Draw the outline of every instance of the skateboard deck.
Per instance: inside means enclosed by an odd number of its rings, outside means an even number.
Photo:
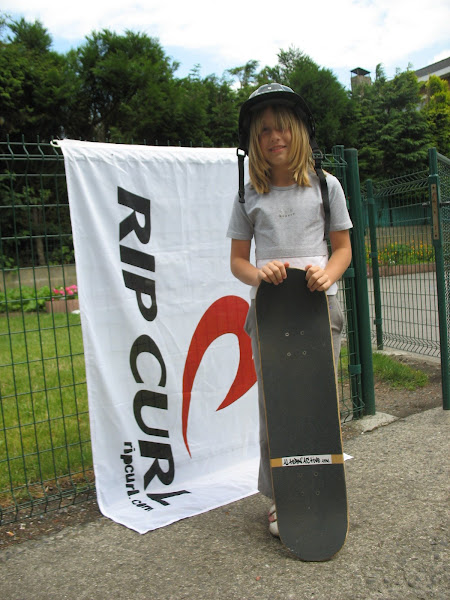
[[[307,288],[304,270],[288,268],[287,279],[278,285],[261,282],[256,295],[256,313],[273,489],[280,537],[285,546],[301,559],[307,561],[321,561],[330,559],[344,544],[348,529],[348,513],[338,397],[327,297],[324,292],[310,292]]]

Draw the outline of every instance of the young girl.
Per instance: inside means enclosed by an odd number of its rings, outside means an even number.
[[[324,174],[319,165],[314,165],[312,148],[317,149],[314,134],[314,121],[304,101],[290,88],[273,82],[260,87],[242,106],[239,119],[240,131],[240,192],[235,201],[227,234],[231,239],[231,270],[235,277],[252,287],[250,295],[252,300],[244,329],[251,336],[253,355],[258,381],[260,424],[260,465],[258,490],[271,499],[272,489],[254,305],[257,286],[263,280],[274,285],[281,285],[287,276],[286,267],[305,269],[308,288],[311,292],[326,291],[330,310],[335,361],[338,360],[344,319],[337,297],[337,282],[350,264],[351,250],[349,231],[352,225],[347,209],[345,196],[338,180],[330,174]],[[249,156],[250,183],[243,187],[242,169],[245,153]],[[274,535],[278,535],[275,506],[269,510],[269,530]],[[250,261],[251,239],[255,242],[256,267]],[[328,226],[332,253],[329,259],[325,231]]]

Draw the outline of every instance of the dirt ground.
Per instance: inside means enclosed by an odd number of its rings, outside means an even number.
[[[435,358],[421,357],[415,355],[391,352],[390,354],[398,360],[414,368],[425,372],[428,376],[428,385],[414,391],[410,391],[405,389],[393,388],[384,382],[375,381],[375,402],[377,412],[383,412],[401,418],[442,405],[442,392],[441,381],[440,360]]]
[[[439,360],[398,353],[392,353],[398,359],[414,368],[419,369],[427,373],[429,381],[425,387],[412,391],[392,387],[380,381],[375,381],[375,399],[377,412],[385,413],[401,418],[442,405],[442,397],[440,364]],[[67,527],[86,524],[99,519],[104,519],[99,510],[95,498],[54,511],[23,519],[13,523],[8,523],[0,527],[0,550],[14,544],[56,533]],[[351,422],[343,425],[343,437],[344,441],[361,434],[358,428],[353,427]]]

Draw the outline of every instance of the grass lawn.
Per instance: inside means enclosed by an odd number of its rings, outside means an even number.
[[[420,370],[414,369],[408,365],[400,362],[393,357],[379,352],[373,352],[373,369],[375,381],[382,381],[388,384],[393,388],[401,388],[412,391],[427,385],[429,381],[427,374]],[[349,363],[348,348],[343,344],[340,355],[340,368],[338,373],[338,377],[341,417],[351,415],[352,411],[352,391],[349,386],[349,375],[348,371]]]
[[[21,315],[0,316],[0,501],[4,505],[14,499],[39,497],[52,488],[76,484],[86,480],[85,475],[92,467],[86,381],[80,319],[79,315],[65,314],[29,313]]]
[[[394,388],[403,388],[412,391],[427,385],[428,381],[428,376],[422,371],[412,368],[408,365],[403,364],[390,356],[375,352],[373,355],[373,360],[374,374],[376,378],[387,383]]]

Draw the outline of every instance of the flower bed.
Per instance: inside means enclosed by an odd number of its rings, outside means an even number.
[[[65,287],[55,288],[52,291],[52,300],[46,302],[46,311],[56,313],[72,312],[75,310],[79,310],[78,289],[76,285],[73,285]]]
[[[79,310],[79,299],[67,299],[66,301],[62,300],[56,300],[46,301],[45,306],[46,304],[46,311],[49,313],[53,312],[54,313],[63,313],[67,312],[70,313],[76,310]]]

